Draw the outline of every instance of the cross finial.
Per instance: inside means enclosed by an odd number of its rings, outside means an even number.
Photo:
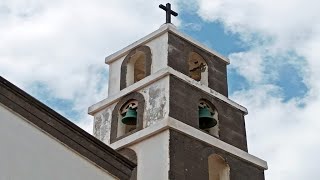
[[[174,12],[176,11],[171,10],[171,4],[169,3],[167,3],[166,6],[165,6],[161,4],[160,3],[159,8],[164,9],[162,10],[166,11],[166,23],[171,23],[171,15],[176,16],[174,17],[178,16],[178,13]]]

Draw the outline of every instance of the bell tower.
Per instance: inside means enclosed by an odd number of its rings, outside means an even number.
[[[166,23],[154,32],[104,59],[109,66],[109,97],[89,107],[88,113],[94,117],[94,136],[138,164],[137,171],[132,179],[146,180],[183,179],[216,180],[264,180],[264,172],[267,168],[266,162],[248,153],[244,117],[247,113],[246,108],[229,99],[228,94],[226,66],[229,64],[229,60],[216,52],[195,41],[177,30],[172,24]]]

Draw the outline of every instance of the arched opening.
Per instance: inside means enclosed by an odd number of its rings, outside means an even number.
[[[118,137],[122,136],[135,130],[136,130],[137,126],[137,117],[138,101],[136,100],[129,100],[121,107],[118,113],[118,117],[117,136]]]
[[[220,156],[216,154],[213,154],[208,157],[208,166],[209,176],[209,180],[230,180],[230,168],[226,161]]]
[[[127,85],[128,86],[137,82],[146,77],[146,70],[145,66],[146,62],[146,57],[144,53],[140,51],[137,51],[136,53],[131,56],[129,61],[127,65],[126,83]]]
[[[145,63],[146,59],[145,54],[140,54],[140,57],[137,58],[135,63],[134,66],[134,82],[137,82],[146,77],[146,70],[145,66],[146,62]]]
[[[151,51],[149,47],[145,46],[141,46],[131,51],[125,58],[122,63],[121,68],[120,88],[121,90],[141,80],[147,76],[150,75],[151,71]]]
[[[219,125],[218,112],[216,109],[209,101],[205,100],[200,100],[198,105],[199,113],[199,128],[206,132],[207,133],[217,137],[219,137]]]
[[[189,72],[189,76],[193,79],[202,83],[203,84],[208,86],[208,66],[204,58],[197,53],[193,52],[192,51],[189,55],[188,60]]]
[[[143,119],[145,107],[145,100],[143,95],[137,92],[133,92],[129,94],[128,94],[119,100],[119,102],[117,103],[112,111],[111,127],[110,138],[110,143],[111,143],[115,142],[140,130],[143,128]]]

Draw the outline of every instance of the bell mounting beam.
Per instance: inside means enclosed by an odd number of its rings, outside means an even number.
[[[178,16],[178,13],[172,10],[171,9],[171,4],[169,3],[167,3],[166,6],[165,6],[161,4],[160,3],[159,8],[164,9],[162,10],[166,11],[166,24],[169,23],[171,23],[171,15],[176,16],[174,17]]]

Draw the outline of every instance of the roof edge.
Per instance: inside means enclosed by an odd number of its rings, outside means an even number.
[[[230,60],[226,57],[225,57],[216,51],[204,45],[190,37],[191,36],[186,35],[179,31],[177,29],[173,24],[164,24],[157,30],[149,34],[133,43],[118,51],[110,55],[105,58],[105,64],[109,64],[113,62],[125,54],[126,54],[131,50],[143,44],[145,44],[162,35],[167,32],[171,32],[175,34],[189,42],[205,51],[206,51],[218,57],[222,60],[227,64],[230,64]]]
[[[117,177],[121,179],[129,179],[136,164],[132,162],[120,154],[73,123],[61,115],[50,108],[2,77],[0,75],[0,103],[23,117],[31,123],[66,146],[74,150],[82,156],[86,158],[93,163]],[[109,162],[111,159],[115,163]]]

